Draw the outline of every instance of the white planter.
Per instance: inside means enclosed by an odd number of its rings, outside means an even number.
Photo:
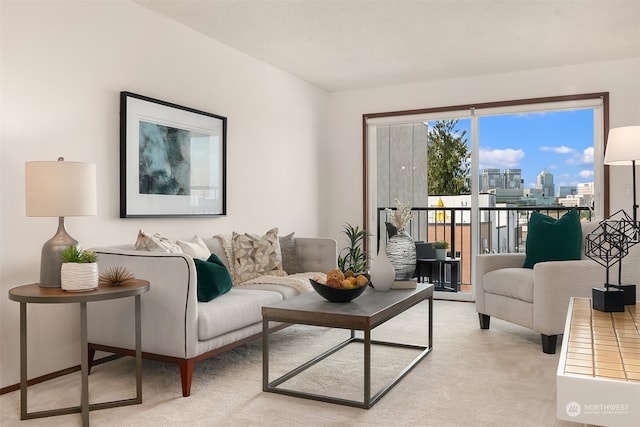
[[[66,291],[78,292],[85,291],[89,291],[97,288],[99,276],[97,263],[63,263],[61,269],[61,288]]]
[[[435,249],[436,255],[436,259],[441,260],[445,260],[446,258],[447,249]]]

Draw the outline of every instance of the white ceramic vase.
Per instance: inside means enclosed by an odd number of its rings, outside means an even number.
[[[370,273],[371,279],[371,283],[375,290],[380,291],[387,291],[391,288],[395,279],[395,270],[388,257],[385,243],[383,238],[382,243],[377,255],[372,259]]]
[[[76,292],[89,291],[97,288],[99,277],[97,263],[70,263],[63,263],[61,269],[61,288],[66,291]]]

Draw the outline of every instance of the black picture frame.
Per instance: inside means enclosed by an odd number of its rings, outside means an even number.
[[[120,218],[145,217],[214,217],[226,215],[226,146],[227,118],[222,116],[129,92],[121,91],[120,96]]]

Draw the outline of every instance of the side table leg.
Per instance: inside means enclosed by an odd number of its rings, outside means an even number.
[[[81,414],[83,426],[89,427],[89,403],[88,380],[88,349],[87,326],[87,302],[80,302],[81,340],[81,387]]]
[[[460,262],[453,262],[451,265],[451,276],[452,288],[457,292],[459,292],[460,288],[459,281],[459,276]]]
[[[20,301],[20,394],[21,420],[27,419],[27,344],[27,310],[26,303]]]
[[[136,403],[142,403],[142,363],[141,340],[141,296],[136,294],[135,299],[135,329],[136,351]]]

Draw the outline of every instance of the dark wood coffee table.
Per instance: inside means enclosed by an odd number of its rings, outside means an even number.
[[[276,393],[368,409],[372,406],[417,365],[432,350],[433,284],[418,284],[416,289],[391,290],[386,292],[379,292],[370,288],[353,301],[345,303],[335,303],[327,301],[314,292],[291,298],[262,308],[263,322],[263,391]],[[337,398],[293,390],[278,386],[354,341],[364,343],[364,395],[362,401]],[[281,322],[289,324],[301,324],[351,330],[350,337],[337,345],[273,381],[269,381],[269,322]],[[375,340],[371,340],[371,330],[421,302],[428,299],[428,345],[417,345]],[[371,344],[400,347],[421,350],[418,356],[414,359],[389,382],[372,396],[371,389]],[[355,336],[355,331],[363,331],[365,337],[361,338]]]

